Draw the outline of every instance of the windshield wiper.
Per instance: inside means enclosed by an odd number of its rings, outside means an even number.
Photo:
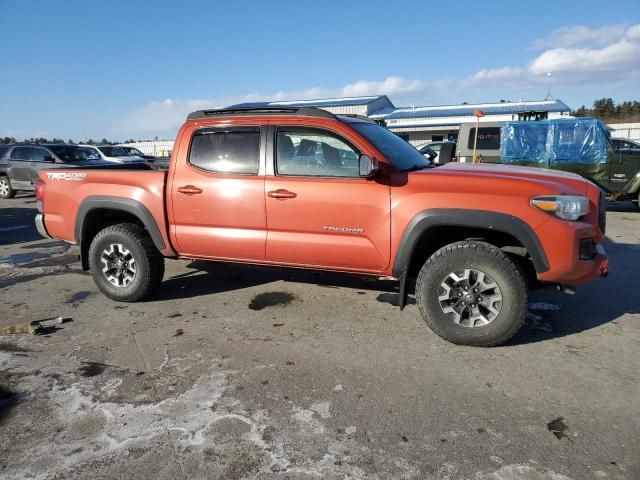
[[[430,168],[433,166],[428,164],[419,165],[421,164],[417,164],[412,166],[411,166],[402,170],[403,172],[407,172],[423,170],[424,169]]]

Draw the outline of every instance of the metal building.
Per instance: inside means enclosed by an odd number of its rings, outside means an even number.
[[[243,103],[231,106],[231,108],[286,107],[295,107],[299,108],[308,107],[312,107],[321,108],[335,114],[352,114],[366,116],[370,116],[376,113],[393,111],[395,107],[386,95],[381,95],[377,96],[347,97],[339,98],[308,100],[281,101],[267,102],[255,102]]]
[[[560,100],[527,101],[469,104],[429,106],[395,107],[386,95],[375,96],[308,100],[242,103],[232,106],[239,108],[266,107],[315,107],[324,109],[336,114],[355,114],[367,116],[373,119],[385,121],[387,127],[412,144],[416,145],[432,141],[455,140],[461,124],[477,121],[473,113],[478,109],[485,115],[480,121],[496,121],[550,119],[569,114],[570,108]]]
[[[537,120],[558,118],[569,114],[570,108],[560,100],[544,100],[540,101],[526,101],[470,104],[412,107],[397,108],[391,112],[374,112],[370,117],[376,119],[384,119],[387,127],[406,140],[415,145],[432,141],[457,140],[458,132],[461,125],[467,123],[475,123],[476,119],[473,112],[480,111],[485,115],[480,118],[480,122],[489,122],[519,120]]]

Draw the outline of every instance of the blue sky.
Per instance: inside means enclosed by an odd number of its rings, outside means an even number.
[[[0,71],[0,136],[54,136],[77,139],[86,137],[114,139],[172,137],[188,111],[207,106],[222,106],[244,100],[290,99],[386,93],[397,106],[544,98],[546,91],[546,71],[551,70],[552,93],[574,108],[608,95],[618,101],[640,98],[640,1],[477,2],[373,1],[151,1],[60,1],[0,0],[0,49],[3,61]]]

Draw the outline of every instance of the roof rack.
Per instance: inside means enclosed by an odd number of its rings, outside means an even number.
[[[351,118],[353,118],[368,122],[369,123],[375,123],[375,121],[369,117],[357,114],[337,114],[340,116]]]
[[[193,112],[188,115],[187,120],[206,118],[217,116],[236,116],[259,115],[287,115],[302,116],[319,117],[332,119],[336,119],[335,115],[325,110],[311,107],[296,108],[274,107],[262,107],[258,108],[228,108],[201,110]]]

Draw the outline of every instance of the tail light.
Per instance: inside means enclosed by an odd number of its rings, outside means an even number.
[[[36,181],[35,188],[35,195],[36,199],[40,202],[42,202],[44,198],[45,184],[44,180],[39,179]]]

